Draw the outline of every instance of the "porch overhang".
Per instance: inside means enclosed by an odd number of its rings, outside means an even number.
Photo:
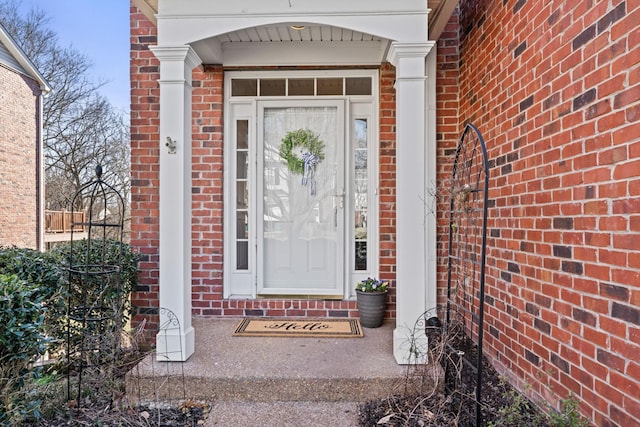
[[[333,66],[369,66],[381,64],[385,58],[389,42],[380,40],[364,41],[333,42],[311,41],[294,43],[266,42],[231,43],[224,45],[215,40],[209,39],[192,44],[194,49],[202,59],[204,63],[210,65],[219,64],[228,67],[283,66],[325,66],[329,63]]]
[[[173,0],[164,0],[159,3],[157,18],[158,46],[171,46],[190,45],[205,64],[230,67],[253,66],[317,66],[330,64],[336,66],[355,66],[378,65],[385,61],[390,43],[394,41],[405,41],[418,42],[426,40],[429,9],[423,0],[404,1],[401,5],[388,5],[389,2],[378,0],[353,0],[346,2],[333,0],[321,2],[307,0],[283,1],[276,4],[256,1],[240,1],[238,5],[222,4],[215,2],[177,2]]]
[[[429,40],[437,40],[440,36],[450,18],[458,3],[458,0],[428,0],[427,4],[430,11],[428,20],[429,36]],[[158,0],[133,0],[133,2],[145,15],[149,20],[155,24],[157,23],[156,16],[158,13]]]
[[[158,44],[150,49],[160,61],[160,270],[160,304],[176,313],[183,328],[175,339],[182,343],[181,358],[187,359],[193,351],[194,334],[189,316],[191,292],[190,250],[191,134],[191,71],[199,64],[219,64],[226,67],[245,66],[333,66],[378,65],[388,60],[396,67],[397,202],[396,207],[397,225],[396,239],[397,257],[396,329],[394,333],[394,355],[398,363],[416,363],[414,349],[426,346],[424,331],[417,331],[411,328],[425,311],[435,306],[435,219],[426,218],[425,199],[428,185],[435,182],[435,44],[428,40],[428,9],[424,0],[393,2],[386,0],[328,0],[321,2],[310,0],[282,0],[276,5],[258,0],[240,0],[233,3],[212,2],[207,0],[160,0],[157,9]],[[178,148],[168,152],[163,141],[176,141]],[[304,26],[301,30],[291,29],[292,24]]]

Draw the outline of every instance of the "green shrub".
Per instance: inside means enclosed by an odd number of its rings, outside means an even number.
[[[39,252],[33,249],[12,247],[0,247],[0,274],[4,274],[9,275],[14,274],[35,288],[37,295],[43,296],[45,302],[60,298],[60,292],[63,286],[62,278],[63,272],[60,260],[55,254]]]
[[[53,252],[67,271],[65,278],[68,286],[69,330],[65,339],[70,353],[90,358],[82,362],[91,365],[100,365],[112,363],[113,359],[121,356],[115,351],[120,345],[122,332],[131,314],[130,294],[137,284],[137,270],[138,256],[129,245],[113,239],[94,239],[77,241],[56,247]],[[86,348],[92,348],[93,352],[88,352]]]
[[[63,279],[64,275],[59,258],[54,254],[40,252],[32,249],[12,247],[0,247],[0,274],[9,275],[14,275],[28,284],[33,293],[33,297],[41,300],[42,306],[46,308],[43,328],[46,334],[51,340],[49,346],[55,346],[64,340],[64,321],[66,313],[66,286]]]
[[[579,409],[579,402],[572,393],[567,399],[561,401],[561,411],[557,412],[551,409],[550,416],[550,423],[552,427],[587,427],[590,425],[589,421],[580,414]]]
[[[19,424],[23,419],[33,416],[37,417],[40,400],[30,398],[25,391],[32,382],[38,377],[39,369],[33,367],[33,363],[45,353],[48,339],[45,335],[44,324],[46,308],[44,304],[47,295],[33,284],[19,278],[15,275],[0,274],[0,322],[3,326],[0,331],[0,424]]]
[[[73,243],[73,254],[70,243],[57,246],[52,252],[60,261],[62,267],[66,269],[71,266],[81,271],[85,266],[90,265],[97,269],[106,266],[118,265],[120,269],[121,291],[118,311],[124,316],[123,323],[131,313],[131,308],[128,296],[138,284],[138,266],[139,256],[128,244],[112,239],[93,239],[89,247],[89,240],[81,240]],[[111,304],[116,303],[117,293],[116,284],[109,284],[110,288],[105,290],[99,282],[105,277],[96,274],[95,278],[82,277],[85,290],[89,292],[88,301],[80,301],[83,290],[78,288],[76,283],[71,284],[73,294],[70,301],[71,307],[82,305],[91,305],[100,298],[105,297]],[[71,275],[72,280],[75,275]]]
[[[0,247],[0,324],[5,327],[0,329],[0,425],[21,425],[24,421],[39,417],[43,400],[51,400],[51,393],[60,398],[58,389],[38,380],[42,370],[33,363],[48,350],[59,357],[64,364],[67,339],[73,344],[80,341],[83,332],[74,327],[68,328],[67,307],[73,309],[84,303],[93,304],[99,301],[119,316],[113,324],[120,327],[125,323],[130,312],[129,294],[137,284],[137,265],[139,257],[130,247],[115,240],[91,240],[91,247],[87,241],[73,242],[73,260],[70,244],[64,244],[49,252],[43,253],[29,249]],[[91,265],[90,270],[97,271],[104,266],[117,266],[121,269],[118,283],[118,275],[85,275],[69,274],[69,266],[82,271],[85,265]],[[119,340],[119,331],[114,330],[113,340]],[[61,372],[65,372],[65,365],[57,365]]]
[[[538,408],[522,393],[510,386],[506,379],[500,379],[500,388],[504,390],[502,396],[502,400],[503,406],[497,408],[496,420],[488,422],[488,427],[517,427],[540,426],[545,425],[543,413],[537,410]]]

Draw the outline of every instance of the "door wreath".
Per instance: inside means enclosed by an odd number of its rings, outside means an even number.
[[[309,129],[298,129],[287,133],[282,140],[279,152],[280,156],[287,164],[289,171],[294,174],[302,175],[302,185],[305,186],[309,183],[311,187],[311,195],[316,195],[315,169],[317,164],[325,158],[324,151],[324,144],[314,132]]]

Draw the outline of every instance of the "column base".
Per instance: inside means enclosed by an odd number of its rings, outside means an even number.
[[[414,364],[428,364],[428,339],[423,330],[417,330],[411,331],[405,328],[395,328],[393,334],[394,350],[394,354],[397,364],[405,365]]]
[[[181,331],[176,329],[174,330],[161,331],[156,336],[156,360],[161,361],[185,361],[195,352],[195,331],[193,327],[189,327],[187,330]]]

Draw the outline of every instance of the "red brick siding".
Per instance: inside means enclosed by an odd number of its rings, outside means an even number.
[[[193,108],[194,128],[192,145],[193,153],[192,174],[193,178],[192,203],[193,267],[192,271],[193,293],[192,302],[194,314],[209,316],[224,315],[230,308],[223,307],[223,146],[223,107],[224,103],[223,90],[224,73],[221,67],[208,67],[206,72],[197,71],[193,73]]]
[[[457,9],[437,41],[436,109],[437,169],[436,186],[428,189],[436,199],[436,208],[438,235],[442,236],[438,242],[437,255],[439,260],[446,260],[448,255],[448,248],[446,244],[449,230],[449,200],[448,195],[452,170],[452,163],[461,130],[458,114],[459,104],[459,67],[458,16]],[[444,263],[438,263],[437,270],[438,293],[437,298],[438,306],[443,307],[446,301],[447,267]]]
[[[395,215],[396,197],[395,185],[396,181],[396,136],[395,132],[396,126],[396,99],[394,86],[395,78],[395,68],[389,64],[384,64],[380,70],[380,110],[379,119],[380,123],[379,142],[379,197],[380,223],[379,227],[380,245],[379,269],[381,278],[390,281],[391,285],[388,310],[391,310],[390,317],[395,318],[395,304],[396,246],[395,241],[396,219]]]
[[[490,211],[487,269],[488,306],[486,347],[496,367],[524,390],[526,384],[534,398],[545,398],[553,404],[572,393],[579,398],[581,411],[597,425],[640,425],[640,292],[637,285],[640,278],[640,75],[640,4],[638,0],[536,2],[529,0],[463,0],[460,5],[460,126],[469,121],[478,126],[487,142],[491,166],[491,197],[496,204]]]
[[[193,71],[192,205],[192,233],[193,243],[192,266],[192,308],[194,316],[283,316],[356,317],[357,313],[355,301],[332,301],[284,299],[234,300],[223,300],[223,109],[224,103],[223,92],[224,70],[220,67],[207,66]],[[131,14],[131,83],[132,101],[131,126],[132,144],[131,159],[132,181],[132,245],[145,257],[140,264],[140,284],[132,299],[138,313],[135,322],[147,317],[152,330],[157,327],[156,313],[158,304],[159,186],[159,63],[147,47],[156,43],[156,28],[134,7]],[[395,70],[388,64],[381,67],[380,88],[380,212],[381,230],[380,277],[393,282],[386,317],[395,317],[395,168],[395,92],[393,88]]]
[[[130,19],[131,27],[130,75],[131,81],[131,227],[131,244],[142,256],[139,266],[139,283],[137,291],[132,294],[132,303],[138,313],[133,319],[136,324],[142,317],[146,318],[150,339],[157,328],[157,312],[159,293],[158,283],[159,273],[159,87],[157,82],[159,78],[159,64],[152,52],[148,49],[148,45],[155,45],[157,40],[157,28],[150,22],[133,6]]]
[[[9,246],[14,245],[20,247],[37,248],[38,216],[39,209],[36,176],[39,162],[37,155],[39,117],[38,104],[39,86],[34,80],[0,65],[0,201],[0,246]]]

